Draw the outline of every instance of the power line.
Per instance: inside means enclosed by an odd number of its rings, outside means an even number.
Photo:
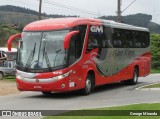
[[[19,2],[19,6],[21,6],[20,3],[23,4],[31,6],[33,6],[37,7],[37,5],[36,4],[32,4],[24,2],[22,2],[18,0],[6,0],[12,3],[15,3],[16,1],[17,4],[16,5],[17,7]],[[45,4],[42,4],[43,8],[50,10],[52,9],[56,10],[54,9],[59,10],[63,11],[62,10],[64,9],[59,9],[51,7],[47,7],[43,5]],[[14,4],[10,4],[12,5]],[[30,10],[32,10],[31,8]]]
[[[131,4],[129,4],[124,10],[123,9],[121,13],[122,13],[130,7],[136,0],[134,0],[134,2],[133,0]]]
[[[83,13],[86,13],[87,14],[99,16],[101,14],[96,13],[86,10],[81,9],[74,7],[62,4],[56,2],[48,1],[50,0],[46,0],[42,2],[55,6],[58,6],[59,7],[68,9],[76,11]]]
[[[121,11],[122,1],[123,0],[118,0],[117,7],[117,20],[118,22],[122,22],[122,13],[130,7],[136,0],[133,0],[125,9]]]
[[[101,16],[104,14],[97,13],[90,11],[78,8],[66,5],[55,2],[49,1],[50,0],[46,0],[42,2],[48,4],[55,6],[65,9],[67,9],[79,12],[92,15],[97,16]],[[12,1],[16,1],[17,3],[21,3],[27,5],[38,6],[36,5],[35,5],[24,2],[16,0],[7,0],[14,3],[16,3]],[[54,8],[50,8],[45,6],[44,5],[43,3],[43,8],[49,9],[53,9]]]

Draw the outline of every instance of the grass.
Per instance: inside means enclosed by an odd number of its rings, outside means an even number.
[[[160,73],[160,69],[151,69],[151,73],[153,74],[158,73]]]
[[[160,117],[158,116],[61,116],[62,115],[58,116],[51,116],[45,117],[42,119],[159,119]],[[97,112],[101,110],[103,111],[105,110],[123,110],[120,112],[127,111],[127,109],[129,113],[130,112],[129,109],[130,110],[138,112],[145,112],[145,110],[158,110],[156,111],[160,110],[160,103],[155,103],[151,104],[146,103],[142,104],[138,104],[123,106],[113,107],[101,108],[93,109],[89,109],[92,110],[97,111]],[[76,115],[77,112],[77,115],[80,113],[77,111],[76,111],[73,113]],[[74,114],[71,112],[67,112],[72,114]],[[113,113],[115,112],[113,111],[113,112],[111,111]],[[68,113],[64,114],[66,115]],[[96,113],[94,114],[96,115]]]
[[[156,116],[158,117],[150,116],[147,117],[147,116],[142,117],[136,116],[132,117],[134,116],[131,117],[127,116],[123,117],[125,116],[117,116],[119,117],[115,116],[77,116],[71,117],[73,116],[66,116],[68,117],[65,116],[57,117],[53,116],[55,117],[51,117],[43,118],[44,119],[159,119],[160,117]]]
[[[14,76],[8,76],[4,77],[4,80],[11,81],[15,81],[16,79],[16,77]]]
[[[142,104],[137,104],[122,106],[114,107],[100,108],[96,108],[99,110],[160,110],[160,103],[144,103]]]
[[[155,84],[143,87],[144,88],[160,88],[160,83],[156,84]]]

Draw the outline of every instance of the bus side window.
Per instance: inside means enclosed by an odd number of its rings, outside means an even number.
[[[124,34],[125,32],[124,36],[125,42],[125,47],[128,48],[133,48],[134,46],[134,40],[133,35],[134,37],[134,32],[130,30],[123,30],[125,31]]]
[[[95,35],[90,33],[88,41],[88,45],[87,49],[90,50],[94,49],[98,47],[98,42],[96,38],[95,39]]]
[[[148,32],[146,32],[145,35],[145,41],[143,41],[147,44],[146,45],[145,47],[149,47],[150,43],[150,36]]]
[[[110,29],[109,27],[104,27],[104,31],[103,29],[104,32],[102,38],[102,43],[101,47],[104,48],[109,48],[113,47],[112,44],[111,36]]]
[[[89,52],[94,49],[97,48],[103,47],[102,46],[103,32],[99,32],[93,31],[95,32],[90,31],[88,39],[87,50],[87,52]],[[91,27],[92,27],[92,26],[91,25]],[[104,30],[103,29],[103,31],[104,31]]]
[[[124,41],[122,37],[122,32],[118,29],[114,29],[114,32],[112,37],[113,41],[113,47],[117,48],[121,48],[124,47],[125,43],[124,45]]]
[[[142,48],[145,48],[149,46],[149,34],[145,32],[141,32],[141,39],[140,39],[142,46]]]
[[[141,37],[140,36],[140,32],[135,32],[135,48],[141,48],[141,40],[140,42]]]
[[[102,43],[102,48],[111,48],[112,46],[111,41],[109,40],[103,40]]]

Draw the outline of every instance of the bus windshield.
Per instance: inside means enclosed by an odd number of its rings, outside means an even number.
[[[64,66],[66,63],[66,51],[65,51],[63,46],[64,42],[64,39],[65,35],[70,31],[68,30],[60,30],[58,31],[37,32],[23,32],[22,35],[22,40],[20,40],[19,45],[17,61],[17,64],[18,66],[30,69],[49,69],[61,66]]]

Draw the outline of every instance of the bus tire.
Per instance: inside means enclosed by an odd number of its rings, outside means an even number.
[[[89,73],[86,78],[85,85],[85,87],[86,88],[82,89],[82,94],[84,95],[88,95],[92,92],[93,86],[93,82],[92,77]]]
[[[129,80],[124,81],[125,84],[134,85],[136,85],[138,81],[139,72],[137,67],[136,69],[135,67],[133,74],[133,78]]]
[[[42,91],[42,94],[46,95],[50,95],[52,93],[50,92],[46,92]]]
[[[4,78],[4,75],[1,71],[0,74],[0,80]]]

